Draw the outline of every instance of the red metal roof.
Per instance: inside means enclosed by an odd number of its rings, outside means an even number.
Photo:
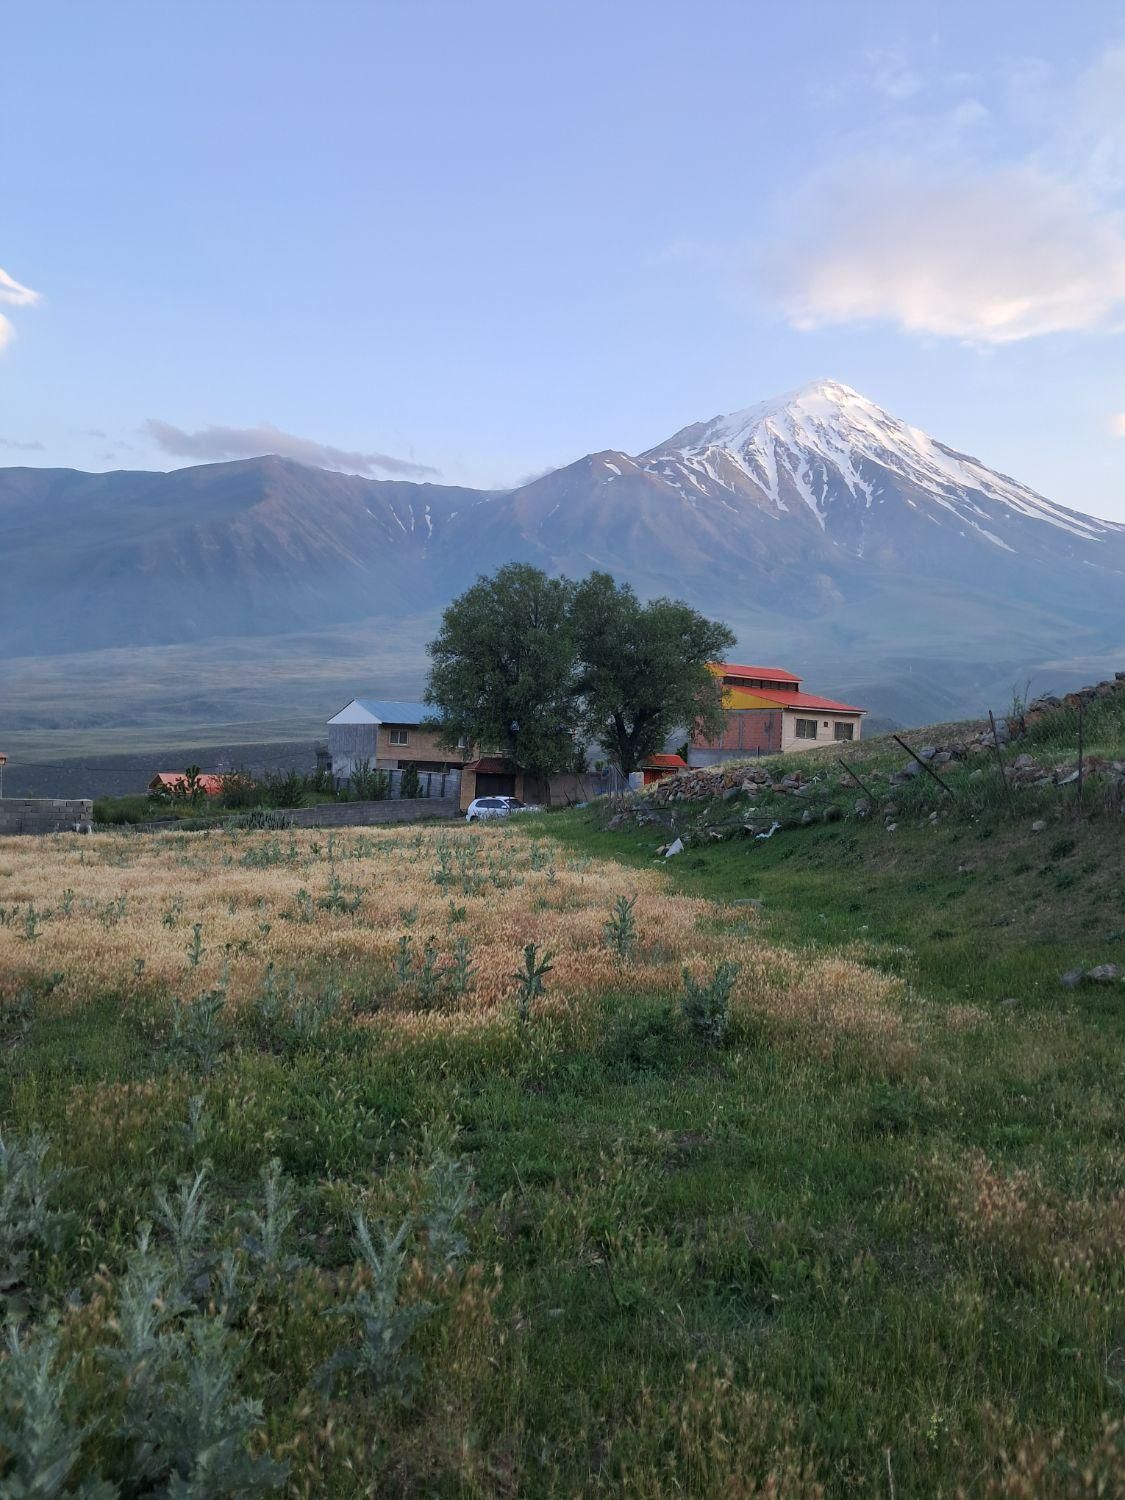
[[[661,754],[650,755],[642,764],[642,769],[685,769],[688,763],[677,754]]]
[[[801,679],[793,674],[774,667],[725,663],[715,663],[716,666],[724,677],[742,677],[792,683],[799,686]]]
[[[157,773],[149,783],[149,788],[154,791],[162,787],[170,790],[182,783],[186,783],[186,777],[182,771],[172,773]],[[198,780],[203,793],[209,796],[219,795],[223,788],[222,777],[216,774],[204,773],[199,776]]]
[[[494,756],[486,756],[468,764],[464,768],[478,773],[493,774],[512,774],[518,772],[518,767],[512,762],[502,757]]]
[[[784,707],[795,708],[804,708],[854,714],[864,714],[868,710],[826,698],[798,691],[777,690],[771,689],[752,689],[756,696]]]

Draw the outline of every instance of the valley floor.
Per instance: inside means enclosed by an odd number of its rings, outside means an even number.
[[[210,1475],[208,1494],[491,1496],[1095,1496],[1125,1492],[1120,1410],[1125,1374],[1125,1180],[1122,986],[1059,987],[1062,968],[1119,957],[1125,937],[1118,824],[1089,820],[1033,835],[1000,819],[938,829],[833,823],[761,843],[717,842],[656,866],[653,828],[608,831],[594,811],[576,811],[494,827],[383,831],[115,835],[0,841],[0,1122],[4,1139],[0,1295],[20,1332],[1,1368],[0,1473],[10,1483],[58,1461],[62,1494],[97,1476],[128,1494]]]

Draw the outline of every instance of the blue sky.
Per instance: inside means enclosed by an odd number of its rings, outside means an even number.
[[[1112,3],[817,3],[491,3],[194,0],[194,4],[40,3],[5,10],[0,137],[0,463],[161,468],[273,448],[363,472],[500,486],[609,445],[637,452],[693,422],[828,375],[1065,504],[1125,520],[1125,14]]]

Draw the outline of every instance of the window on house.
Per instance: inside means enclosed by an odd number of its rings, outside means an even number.
[[[838,741],[851,741],[854,737],[854,725],[850,722],[836,722],[834,726],[834,738]]]
[[[817,720],[797,718],[795,732],[797,738],[816,739],[818,731]]]
[[[401,746],[406,746],[409,742],[409,734],[407,729],[401,728],[392,728],[389,732],[389,741],[392,745]]]

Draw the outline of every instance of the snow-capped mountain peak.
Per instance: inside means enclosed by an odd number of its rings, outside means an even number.
[[[910,509],[935,527],[971,533],[994,549],[1022,551],[1028,533],[1047,525],[1086,543],[1123,530],[1048,501],[1033,490],[940,443],[842,383],[825,378],[763,403],[683,429],[665,443],[640,456],[639,463],[685,492],[722,491],[777,513],[807,511],[830,539],[860,554],[869,546],[871,529],[882,530]]]

